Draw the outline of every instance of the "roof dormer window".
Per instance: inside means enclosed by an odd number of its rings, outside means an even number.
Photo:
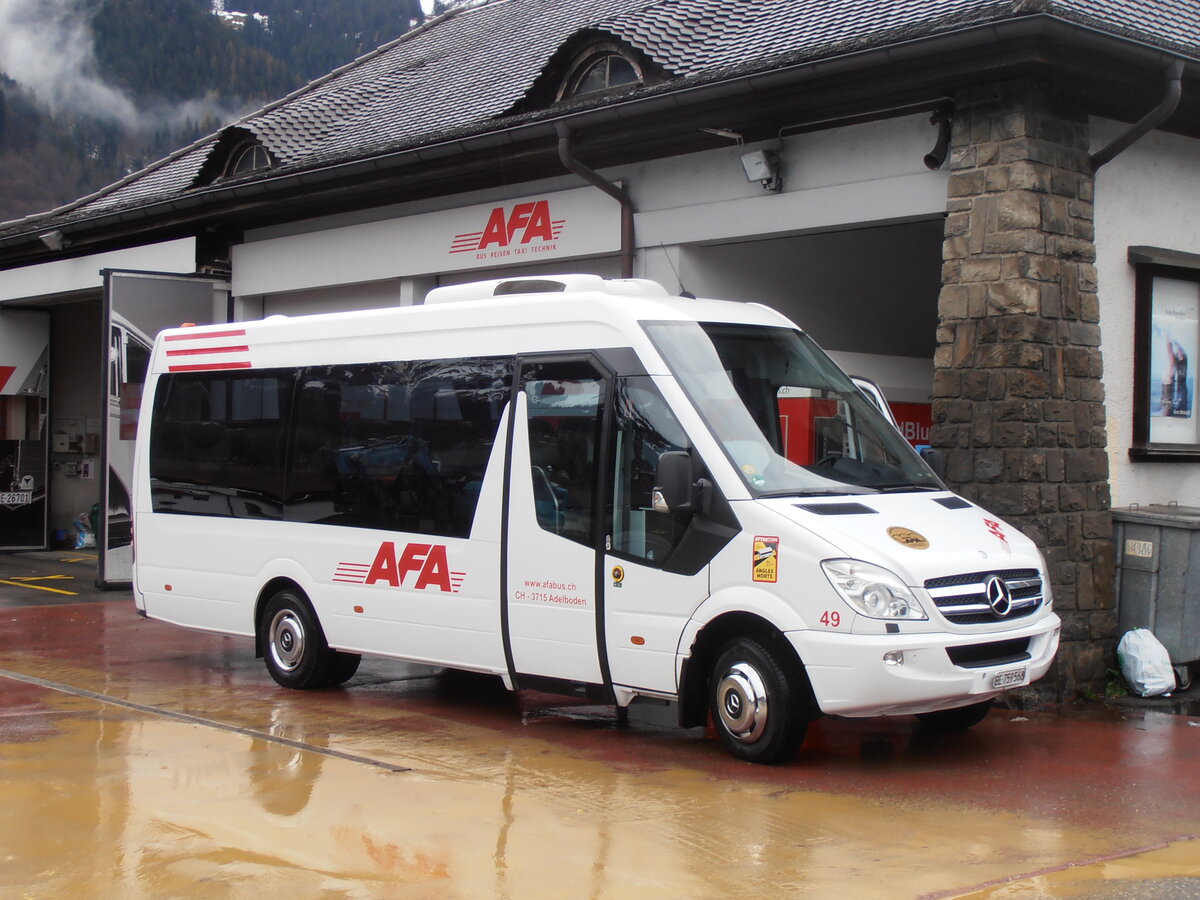
[[[589,47],[572,65],[563,81],[558,96],[559,100],[600,93],[622,87],[639,84],[644,81],[644,75],[638,61],[626,55],[614,44],[602,43]]]
[[[240,178],[267,170],[278,164],[277,160],[259,137],[248,128],[234,125],[226,128],[209,148],[204,160],[192,182],[192,187],[197,188],[216,184],[226,179]]]
[[[225,177],[233,177],[271,167],[271,158],[266,148],[256,141],[247,141],[234,149],[230,156],[224,172]]]

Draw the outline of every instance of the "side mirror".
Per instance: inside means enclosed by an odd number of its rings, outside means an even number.
[[[937,475],[939,479],[945,481],[947,466],[946,456],[942,451],[929,447],[925,447],[920,451],[920,455],[933,472]]]
[[[656,472],[656,483],[652,495],[652,504],[655,511],[662,512],[689,511],[694,508],[694,486],[692,480],[692,461],[690,453],[686,451],[666,451],[659,456]]]

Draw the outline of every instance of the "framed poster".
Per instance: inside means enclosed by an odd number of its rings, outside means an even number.
[[[1200,269],[1163,264],[1182,260],[1159,254],[1153,261],[1138,265],[1135,325],[1135,354],[1134,445],[1130,450],[1131,458],[1145,460],[1200,461],[1200,413],[1196,400],[1196,371],[1200,361]]]

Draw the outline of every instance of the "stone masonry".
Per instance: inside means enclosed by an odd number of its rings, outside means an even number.
[[[1101,685],[1112,660],[1117,628],[1112,574],[1113,558],[1093,220],[1093,177],[1088,158],[1088,123],[1083,108],[1057,89],[1031,81],[975,88],[956,97],[939,311],[931,444],[947,453],[948,480],[954,488],[1024,532],[1040,546],[1049,566],[1056,610],[1063,620],[1063,641],[1056,666],[1038,692],[1066,700]]]

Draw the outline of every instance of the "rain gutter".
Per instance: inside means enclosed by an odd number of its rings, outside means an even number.
[[[1184,69],[1184,60],[1175,58],[1166,68],[1164,75],[1164,94],[1158,105],[1137,122],[1103,148],[1090,156],[1091,168],[1093,172],[1109,162],[1139,139],[1161,124],[1173,114],[1179,103],[1182,93],[1182,80]]]
[[[618,201],[621,207],[621,233],[620,237],[621,277],[627,279],[633,278],[634,218],[634,210],[632,201],[627,192],[620,186],[606,179],[580,161],[574,156],[571,144],[571,131],[566,122],[559,121],[554,125],[558,136],[558,156],[565,168]]]

